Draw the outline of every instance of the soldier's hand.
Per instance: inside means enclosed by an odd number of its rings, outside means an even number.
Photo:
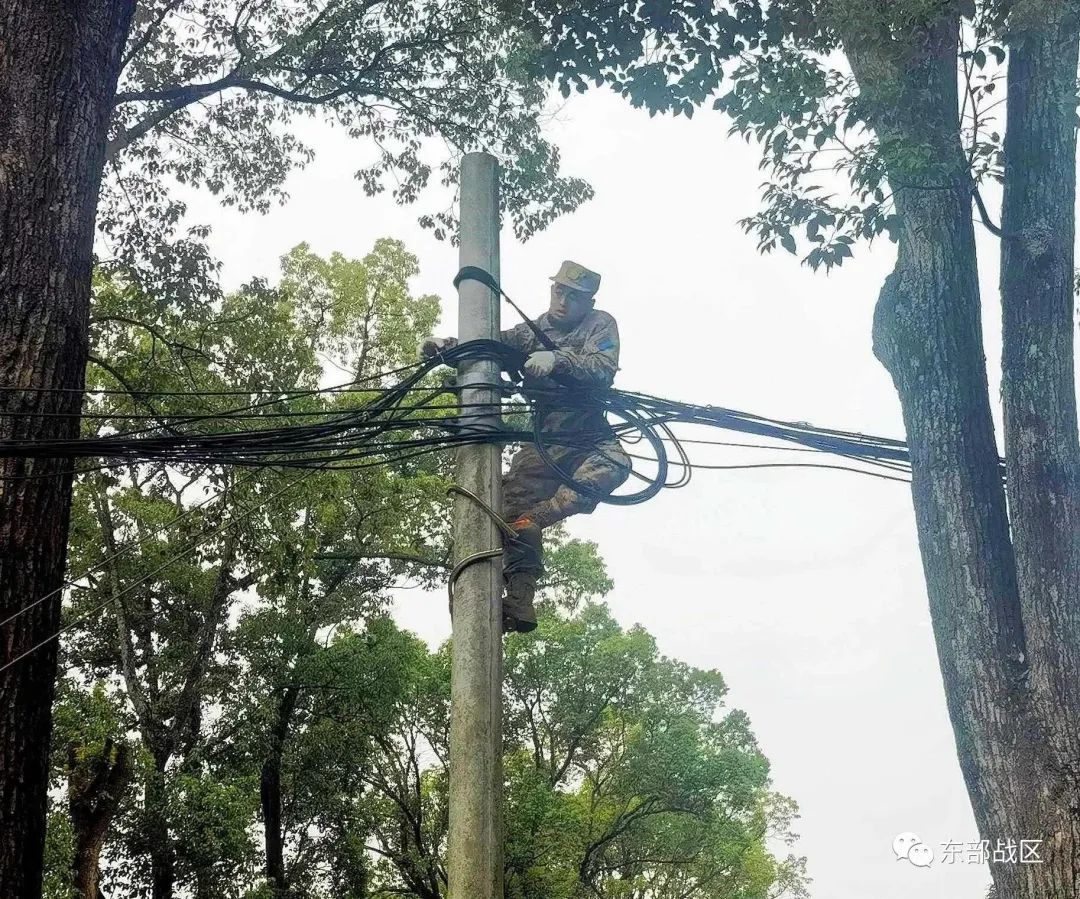
[[[421,361],[425,361],[437,355],[447,344],[446,339],[432,338],[424,339],[419,348],[419,357]]]
[[[554,352],[545,350],[532,353],[527,359],[524,365],[525,372],[535,377],[541,378],[550,375],[554,370],[556,362],[556,357]]]

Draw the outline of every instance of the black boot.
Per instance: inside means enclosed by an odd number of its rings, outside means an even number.
[[[521,519],[513,523],[517,536],[506,540],[504,556],[504,579],[506,590],[503,606],[503,632],[514,631],[524,633],[534,630],[537,626],[536,612],[533,603],[537,580],[542,571],[542,531],[527,519]]]
[[[503,632],[512,632],[527,633],[537,628],[537,618],[533,601],[535,593],[537,573],[528,571],[521,571],[510,574],[507,579],[505,596],[503,602]]]

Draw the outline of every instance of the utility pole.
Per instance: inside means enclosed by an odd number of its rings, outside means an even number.
[[[454,588],[450,750],[448,863],[449,899],[503,899],[502,794],[502,666],[501,559],[497,556],[464,568]],[[463,157],[460,181],[460,266],[478,266],[499,280],[499,233],[498,164],[492,155],[476,152]],[[499,427],[499,393],[490,387],[473,385],[497,384],[500,372],[494,360],[462,362],[457,373],[461,402],[473,428]],[[496,509],[501,510],[501,446],[490,442],[459,448],[456,463],[456,483]],[[459,341],[499,338],[499,297],[478,281],[464,280],[459,285]],[[487,514],[469,498],[458,495],[454,509],[454,560],[501,546],[499,532]],[[478,404],[490,404],[490,415],[477,416],[489,410]]]

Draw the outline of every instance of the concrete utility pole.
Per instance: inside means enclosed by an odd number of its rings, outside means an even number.
[[[501,559],[497,557],[474,564],[462,571],[454,590],[449,802],[448,875],[450,899],[503,899],[502,805],[502,668]],[[498,167],[495,158],[485,153],[469,153],[462,160],[460,184],[460,266],[477,265],[499,280],[499,230]],[[495,443],[461,447],[457,454],[456,483],[485,501],[495,510],[501,510],[501,447]],[[491,388],[467,385],[498,383],[499,369],[493,361],[462,362],[458,371],[461,401],[469,411],[470,422],[477,428],[499,427],[499,394]],[[463,280],[459,287],[459,341],[499,338],[499,298],[490,289],[477,281]],[[470,499],[458,495],[454,510],[454,548],[456,562],[478,552],[500,548],[500,534],[489,517]],[[471,417],[486,410],[476,404],[491,404],[491,416]]]

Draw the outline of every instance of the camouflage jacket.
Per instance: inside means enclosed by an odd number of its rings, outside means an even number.
[[[619,361],[619,335],[615,319],[604,311],[592,309],[575,328],[565,331],[554,326],[546,312],[534,322],[558,347],[554,373],[588,388],[606,388],[612,385]],[[554,434],[564,433],[586,435],[586,442],[591,443],[599,439],[615,439],[602,411],[582,409],[561,409],[544,415],[541,426],[544,431]],[[499,334],[502,342],[526,354],[546,350],[530,327],[524,322]],[[531,388],[541,388],[567,392],[567,400],[573,401],[573,388],[549,378],[535,378],[526,374],[524,385],[526,392]],[[447,347],[457,346],[457,340],[453,338],[447,340]]]
[[[527,374],[524,384],[526,391],[531,387],[574,391],[564,385],[567,379],[586,388],[606,388],[612,385],[618,366],[620,344],[617,323],[607,312],[592,309],[576,327],[568,331],[560,330],[552,324],[546,312],[535,321],[538,328],[558,346],[554,373],[563,377],[563,385],[550,378],[533,378]],[[555,411],[545,415],[541,426],[544,431],[554,433],[590,434],[590,439],[611,439],[611,432],[601,411],[576,409]],[[501,341],[527,354],[546,349],[527,324],[522,323],[501,333]]]

